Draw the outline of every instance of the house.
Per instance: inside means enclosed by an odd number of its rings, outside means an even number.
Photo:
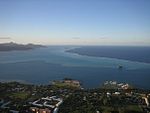
[[[41,108],[34,107],[30,107],[31,112],[36,113],[52,113],[52,111],[50,109],[46,108],[45,109]]]

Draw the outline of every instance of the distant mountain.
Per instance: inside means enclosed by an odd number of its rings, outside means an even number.
[[[8,43],[1,43],[0,46],[0,51],[7,51],[20,50],[28,50],[42,47],[46,47],[47,46],[40,45],[30,44],[32,43],[26,44],[19,44],[12,42]]]

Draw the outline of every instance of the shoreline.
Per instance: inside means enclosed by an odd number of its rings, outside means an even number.
[[[133,84],[125,82],[115,81],[111,80],[109,81],[105,81],[99,85],[95,87],[85,87],[83,86],[83,82],[80,81],[75,79],[71,79],[71,81],[78,81],[80,85],[78,86],[82,91],[82,89],[86,90],[99,89],[105,89],[114,90],[122,88],[119,86],[120,84],[124,85],[128,84],[130,88],[128,89],[135,90],[139,90],[137,89],[142,90],[150,90],[149,88],[143,88],[139,86],[137,86]],[[43,84],[38,84],[32,83],[22,80],[0,80],[0,84],[5,84],[18,83],[23,85],[27,85],[40,86],[40,85],[45,86],[50,86],[48,85],[53,86],[59,87],[60,86],[64,86],[68,88],[68,86],[70,87],[76,88],[78,87],[74,87],[71,82],[71,85],[69,82],[69,85],[66,81],[66,85],[60,85],[62,84],[58,85],[53,82],[65,83],[63,82],[65,79],[62,80],[51,80],[50,82]],[[111,83],[116,82],[116,84],[113,84]],[[112,88],[113,85],[116,87],[114,88]],[[105,88],[109,86],[110,86],[110,88]],[[110,84],[105,84],[108,83]]]

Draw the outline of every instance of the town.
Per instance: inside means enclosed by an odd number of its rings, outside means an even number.
[[[51,84],[47,85],[39,85],[25,84],[17,82],[12,82],[0,83],[0,112],[3,113],[150,113],[150,104],[149,106],[150,98],[150,90],[134,88],[134,87],[127,83],[123,83],[115,81],[107,81],[103,83],[101,87],[97,88],[87,89],[82,87],[80,81],[66,78],[63,80],[57,81],[53,81]]]

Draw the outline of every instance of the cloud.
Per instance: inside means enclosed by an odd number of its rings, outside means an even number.
[[[8,40],[12,38],[10,37],[0,37],[0,39],[4,40]]]
[[[72,37],[72,39],[82,39],[79,37]]]
[[[110,37],[98,37],[98,39],[108,39]]]

